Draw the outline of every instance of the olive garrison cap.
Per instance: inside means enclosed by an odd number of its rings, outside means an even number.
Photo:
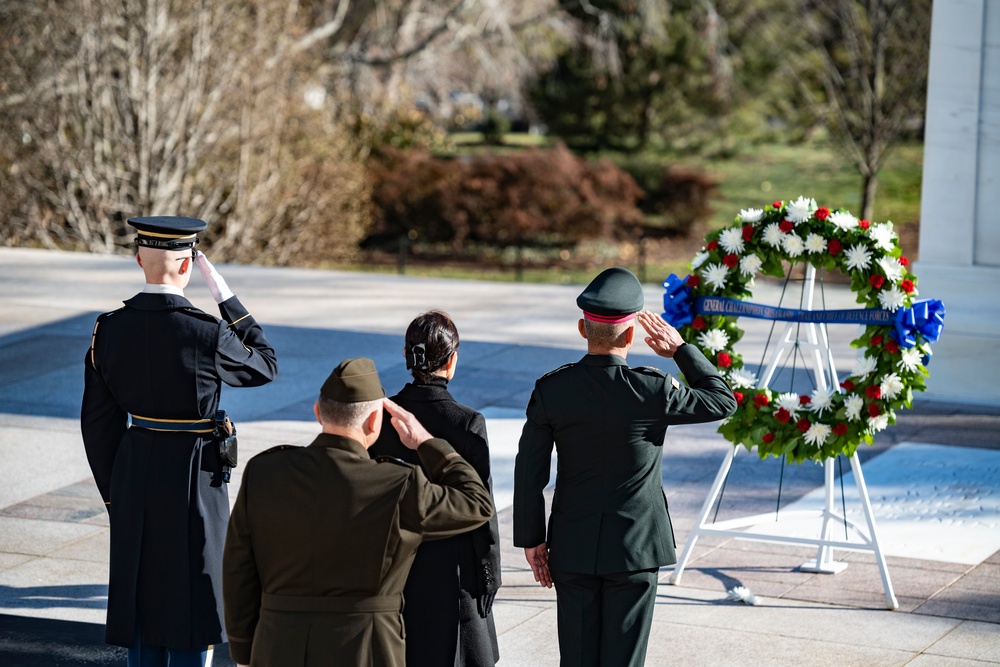
[[[370,358],[360,357],[342,361],[333,371],[324,383],[320,391],[321,396],[336,401],[344,403],[354,403],[371,401],[383,398],[385,394],[380,382],[374,362]]]
[[[576,303],[584,311],[585,316],[592,315],[589,319],[595,319],[599,321],[613,321],[623,319],[643,309],[644,297],[641,283],[630,270],[620,267],[612,267],[601,272],[578,297]]]
[[[167,250],[182,250],[192,248],[199,242],[197,234],[207,228],[207,223],[199,219],[177,216],[151,216],[147,217],[135,217],[127,220],[128,224],[136,228],[138,232],[135,242],[138,246],[142,246]]]

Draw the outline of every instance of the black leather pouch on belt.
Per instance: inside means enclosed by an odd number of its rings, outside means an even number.
[[[215,424],[214,436],[218,443],[220,457],[223,467],[231,469],[237,467],[238,457],[238,451],[237,432],[235,427],[224,410],[217,410],[214,420]]]

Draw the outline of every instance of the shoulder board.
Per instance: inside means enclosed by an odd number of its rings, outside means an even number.
[[[644,374],[664,378],[662,377],[667,377],[667,373],[657,368],[648,366],[637,367],[631,368],[631,370]]]
[[[391,456],[387,455],[381,455],[374,460],[378,463],[390,463],[405,467],[416,467],[411,464],[396,457]]]
[[[96,342],[96,338],[99,326],[105,319],[117,313],[123,309],[117,309],[117,310],[101,313],[96,319],[92,334],[91,344],[89,354],[90,361],[95,370],[97,369],[96,359],[94,350]]]
[[[257,456],[260,456],[282,450],[293,448],[302,448],[298,446],[286,444],[282,444],[270,448],[259,453]]]
[[[541,379],[550,376],[568,368],[575,366],[577,364],[574,362],[572,363],[567,363],[544,374],[538,379]]]
[[[183,312],[203,320],[218,324],[221,321],[218,317],[194,307],[187,307],[179,309],[179,312]]]

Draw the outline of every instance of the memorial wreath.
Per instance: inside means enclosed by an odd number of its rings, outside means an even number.
[[[756,447],[760,457],[785,456],[792,461],[820,461],[842,454],[851,456],[862,442],[872,444],[874,434],[895,423],[897,409],[912,407],[913,392],[924,390],[931,344],[940,337],[945,311],[940,300],[917,300],[917,279],[901,250],[891,222],[877,223],[861,220],[847,211],[819,207],[813,199],[801,197],[793,201],[776,201],[759,209],[743,209],[732,226],[707,234],[705,247],[691,260],[691,274],[684,279],[671,275],[664,283],[664,319],[677,328],[686,342],[698,346],[728,380],[739,404],[735,413],[720,426],[719,432],[737,446]],[[850,344],[862,350],[850,375],[836,387],[815,389],[809,394],[783,393],[757,387],[758,377],[745,367],[735,345],[744,334],[737,321],[740,315],[785,321],[864,324],[863,333]],[[746,302],[757,274],[784,278],[787,264],[807,262],[818,270],[839,271],[848,278],[861,310],[809,311],[764,306]]]

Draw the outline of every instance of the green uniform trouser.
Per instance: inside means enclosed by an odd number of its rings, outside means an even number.
[[[551,571],[557,594],[557,620],[560,651],[560,666],[565,667],[640,667],[644,664],[657,587],[658,569],[602,575],[591,575]]]

